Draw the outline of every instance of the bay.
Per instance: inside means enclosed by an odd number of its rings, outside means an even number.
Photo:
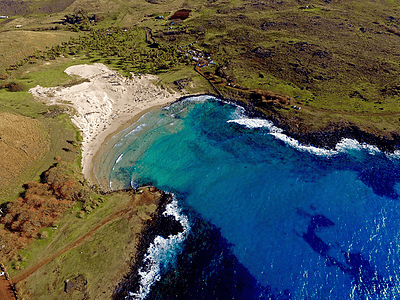
[[[135,124],[115,137],[103,150],[96,164],[96,176],[106,179],[112,190],[150,184],[175,194],[183,213],[189,216],[191,231],[186,241],[177,248],[176,258],[164,263],[160,276],[147,299],[254,299],[393,299],[399,296],[399,220],[400,164],[397,155],[380,152],[376,147],[345,139],[332,150],[303,146],[286,136],[269,121],[247,117],[243,108],[208,96],[197,96],[180,101],[167,108],[155,110],[145,115]],[[184,279],[193,275],[190,281]]]

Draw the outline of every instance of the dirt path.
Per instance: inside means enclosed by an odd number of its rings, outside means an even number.
[[[10,282],[6,279],[5,275],[1,276],[0,277],[0,299],[3,300],[16,300],[16,299],[12,290]]]
[[[115,212],[99,223],[91,230],[83,236],[79,238],[70,244],[60,250],[54,254],[38,263],[27,269],[20,275],[12,279],[12,284],[16,284],[19,282],[24,280],[40,268],[50,262],[54,259],[75,247],[81,244],[87,240],[91,236],[103,226],[108,223],[119,217],[123,216],[125,213],[129,212],[129,209],[124,209],[117,212]],[[0,292],[0,299],[3,300],[3,299]]]

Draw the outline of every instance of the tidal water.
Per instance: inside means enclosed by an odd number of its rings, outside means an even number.
[[[174,194],[177,200],[175,209],[184,220],[186,233],[174,242],[156,243],[148,255],[157,258],[157,267],[152,280],[143,281],[146,286],[137,291],[129,291],[128,299],[400,299],[400,156],[381,152],[375,147],[344,139],[332,150],[304,146],[286,136],[269,121],[249,118],[241,107],[206,96],[197,96],[148,113],[132,126],[115,137],[104,149],[97,162],[96,175],[106,180],[112,189],[151,184]],[[157,252],[157,244],[164,248]]]

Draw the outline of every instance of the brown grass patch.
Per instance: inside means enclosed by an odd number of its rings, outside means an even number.
[[[7,113],[0,113],[0,190],[7,187],[14,180],[24,171],[36,163],[49,150],[49,143],[46,135],[41,128],[40,123],[36,120],[18,115]]]

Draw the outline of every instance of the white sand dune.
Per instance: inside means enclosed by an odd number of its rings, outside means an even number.
[[[180,93],[171,94],[152,83],[158,77],[153,75],[135,76],[131,79],[126,78],[102,64],[96,63],[92,65],[78,65],[67,68],[65,72],[70,75],[77,75],[90,80],[90,82],[86,82],[70,87],[52,87],[48,88],[37,86],[29,90],[35,97],[49,105],[58,104],[71,107],[71,120],[81,130],[83,139],[82,146],[82,161],[83,175],[92,182],[93,178],[92,173],[92,160],[94,156],[109,136],[114,134],[130,123],[134,117],[140,115],[145,111],[154,106],[165,106],[181,97]]]

